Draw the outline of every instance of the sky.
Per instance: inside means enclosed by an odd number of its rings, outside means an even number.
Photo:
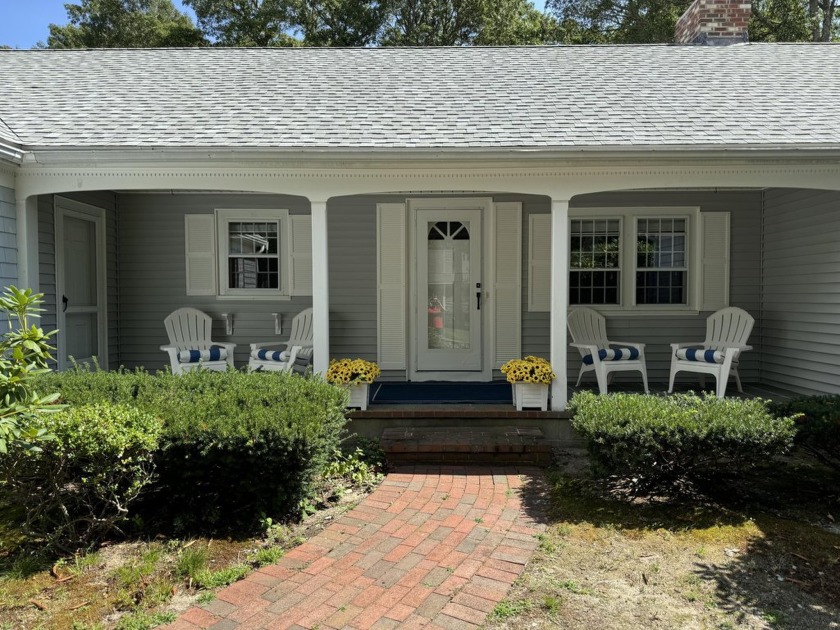
[[[49,32],[49,23],[64,25],[68,22],[64,3],[80,4],[79,0],[0,0],[0,45],[6,45],[15,48],[31,48],[39,42],[46,42]],[[172,0],[176,7],[193,15],[192,11],[183,7],[181,0]],[[533,3],[541,10],[545,0],[538,0]]]

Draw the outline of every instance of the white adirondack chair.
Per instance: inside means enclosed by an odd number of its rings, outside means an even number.
[[[673,387],[676,374],[681,371],[701,373],[701,384],[705,386],[704,379],[705,374],[713,374],[716,378],[716,395],[720,398],[724,397],[730,373],[735,377],[738,391],[743,392],[741,381],[737,370],[740,353],[753,348],[746,344],[754,324],[754,319],[748,312],[736,307],[728,307],[714,313],[707,318],[706,339],[701,343],[671,343],[672,352],[669,388],[669,393],[673,392]]]
[[[159,348],[168,353],[173,374],[180,374],[199,368],[217,371],[223,371],[234,365],[234,343],[213,341],[211,338],[212,318],[203,312],[193,308],[182,308],[173,312],[165,318],[164,322],[170,343]]]
[[[275,342],[263,342],[250,344],[251,350],[251,356],[249,360],[249,366],[252,370],[275,371],[291,371],[297,363],[306,363],[311,360],[313,348],[312,308],[308,308],[297,314],[292,321],[290,337],[287,341]],[[269,350],[269,348],[285,346],[285,351]]]
[[[573,341],[572,346],[578,349],[581,355],[582,364],[576,386],[580,384],[583,374],[594,370],[597,380],[600,394],[606,394],[608,385],[614,372],[625,371],[641,371],[645,392],[649,393],[644,352],[645,344],[631,342],[609,341],[606,334],[606,320],[601,314],[590,308],[580,307],[570,310],[568,317],[568,327]]]

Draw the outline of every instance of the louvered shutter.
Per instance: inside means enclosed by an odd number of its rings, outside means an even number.
[[[550,312],[551,284],[551,214],[531,214],[529,225],[529,240],[528,309],[532,312]]]
[[[291,236],[290,251],[290,296],[312,296],[312,248],[311,215],[290,215],[290,232]]]
[[[407,313],[406,292],[406,212],[404,204],[388,203],[377,205],[377,219],[378,341],[378,362],[382,370],[404,370],[406,366],[406,317]]]
[[[494,366],[497,370],[504,362],[521,356],[521,263],[522,259],[521,244],[521,204],[517,202],[495,203],[495,259],[494,263],[495,285],[493,295],[494,299],[495,339],[495,359]]]
[[[186,214],[185,219],[186,284],[186,295],[216,295],[216,267],[217,263],[215,246],[216,240],[215,229],[216,223],[215,214]]]
[[[700,214],[701,235],[702,241],[700,245],[702,259],[700,285],[702,289],[700,311],[716,311],[729,305],[730,245],[730,214],[726,212],[704,212]]]

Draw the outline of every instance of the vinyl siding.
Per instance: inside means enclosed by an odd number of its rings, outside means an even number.
[[[116,209],[116,196],[107,190],[83,193],[67,193],[59,196],[79,202],[105,209],[105,217],[107,309],[109,369],[119,368],[119,336],[120,330],[118,312],[119,284],[117,254],[118,215]],[[41,318],[41,323],[45,330],[53,330],[57,327],[56,296],[55,224],[54,195],[43,195],[38,198],[39,278],[41,291],[44,295],[44,312]]]
[[[14,190],[0,186],[0,281],[3,287],[18,284],[17,269],[16,218],[16,204]]]
[[[840,244],[840,192],[805,190],[773,189],[765,192],[762,321],[762,355],[761,380],[765,384],[807,394],[824,393],[840,393]]]
[[[660,207],[667,206],[700,207],[703,212],[731,212],[731,243],[730,304],[745,309],[758,320],[760,304],[761,258],[760,254],[761,194],[756,191],[717,192],[692,191],[632,191],[591,194],[572,198],[570,208],[637,207]],[[607,329],[610,338],[645,343],[649,382],[659,385],[668,381],[670,365],[670,342],[701,341],[705,338],[705,321],[709,313],[694,315],[656,315],[608,316]],[[550,212],[549,200],[536,198],[523,206],[523,254],[523,354],[547,355],[549,344],[549,312],[527,312],[527,220],[531,212]],[[750,341],[756,350],[743,354],[739,371],[743,382],[759,381],[760,325],[758,321]],[[568,374],[575,382],[581,366],[579,353],[570,347],[568,357]],[[641,381],[638,375],[617,373],[615,380]],[[696,374],[677,375],[679,380],[696,380]],[[595,378],[589,373],[584,380]]]
[[[235,362],[241,366],[249,361],[250,343],[287,339],[292,317],[304,308],[311,306],[311,297],[298,297],[288,300],[220,299],[214,296],[186,296],[185,233],[184,214],[213,213],[216,208],[245,208],[249,209],[276,208],[288,209],[291,214],[309,214],[309,201],[300,197],[244,194],[183,194],[125,193],[118,196],[120,227],[118,240],[120,279],[119,308],[120,333],[119,354],[122,364],[129,368],[142,366],[155,371],[168,364],[168,357],[158,347],[169,342],[162,321],[173,310],[187,306],[202,310],[213,317],[213,339],[237,343]],[[220,313],[233,314],[234,334],[226,337]],[[282,313],[283,334],[278,336],[274,330],[273,312]]]

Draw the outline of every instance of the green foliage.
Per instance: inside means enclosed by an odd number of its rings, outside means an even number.
[[[246,564],[238,564],[214,572],[206,571],[201,572],[195,577],[194,582],[198,587],[210,589],[226,586],[241,579],[251,571],[251,567]]]
[[[156,491],[143,501],[143,517],[164,526],[173,524],[184,531],[210,531],[231,526],[256,526],[259,516],[288,517],[297,511],[303,498],[310,495],[315,481],[320,477],[340,441],[345,427],[344,392],[320,379],[282,373],[256,373],[195,371],[178,377],[164,372],[153,376],[143,372],[111,372],[76,370],[46,377],[52,387],[59,389],[64,401],[75,404],[99,400],[129,404],[164,420],[162,443],[156,457],[158,479]]]
[[[292,3],[293,7],[293,15],[292,19],[303,34],[303,44],[309,46],[330,46],[359,47],[372,45],[377,42],[387,15],[387,3],[376,0],[297,0]]]
[[[560,25],[561,42],[571,44],[637,44],[665,42],[673,42],[676,22],[690,4],[692,0],[547,0],[545,10],[555,16]]]
[[[53,349],[49,341],[54,332],[47,333],[30,322],[31,318],[36,318],[41,310],[39,306],[43,300],[43,294],[34,294],[31,289],[22,290],[10,285],[0,297],[0,309],[8,316],[9,330],[0,337],[0,453],[6,453],[13,447],[28,450],[38,450],[38,444],[51,437],[42,422],[45,413],[58,410],[54,404],[57,398],[56,394],[41,396],[35,388],[35,377],[49,372],[48,363],[52,358],[50,353]]]
[[[184,0],[184,4],[191,7],[195,11],[199,27],[216,45],[252,47],[287,46],[295,45],[296,41],[287,32],[292,28],[293,0],[263,0],[259,2],[243,2],[239,0]]]
[[[369,489],[381,482],[383,476],[377,464],[368,462],[366,453],[359,446],[353,451],[347,454],[338,449],[334,451],[332,459],[327,464],[324,471],[324,477],[334,480],[342,480],[355,487],[363,489]]]
[[[807,41],[811,40],[811,33],[810,24],[805,5],[801,0],[755,0],[752,4],[752,12],[749,27],[749,35],[750,41],[763,42],[786,42]]]
[[[271,546],[258,549],[258,550],[248,556],[248,561],[257,568],[274,564],[284,555],[284,551],[281,547]]]
[[[663,397],[632,394],[615,394],[600,396],[583,391],[573,397],[570,406],[574,413],[572,425],[586,440],[596,473],[630,479],[637,492],[670,492],[685,484],[733,473],[756,465],[785,452],[791,447],[795,431],[793,418],[774,418],[762,400],[720,399],[712,395],[698,396],[690,394]]]
[[[795,416],[798,428],[796,439],[798,443],[815,454],[824,462],[840,470],[840,395],[827,395],[825,396],[802,396],[775,403],[771,407],[776,415]]]
[[[47,42],[48,48],[129,48],[152,47],[189,47],[206,45],[205,39],[186,14],[179,12],[169,0],[80,0],[80,4],[65,4],[70,23],[64,26],[53,24],[49,25],[50,33]]]
[[[0,459],[0,475],[5,481],[3,492],[9,503],[23,505],[25,513],[24,530],[29,537],[64,548],[89,544],[119,529],[128,520],[128,508],[152,480],[153,455],[157,448],[162,426],[161,420],[130,406],[99,403],[70,408],[45,416],[45,429],[55,437],[38,450],[17,449]]]
[[[165,624],[173,622],[177,619],[177,614],[170,612],[159,612],[153,613],[141,612],[137,612],[122,617],[117,623],[114,630],[149,630]]]
[[[182,550],[179,556],[175,570],[176,576],[188,579],[195,580],[198,575],[206,571],[208,560],[208,550],[204,547],[189,547]]]

